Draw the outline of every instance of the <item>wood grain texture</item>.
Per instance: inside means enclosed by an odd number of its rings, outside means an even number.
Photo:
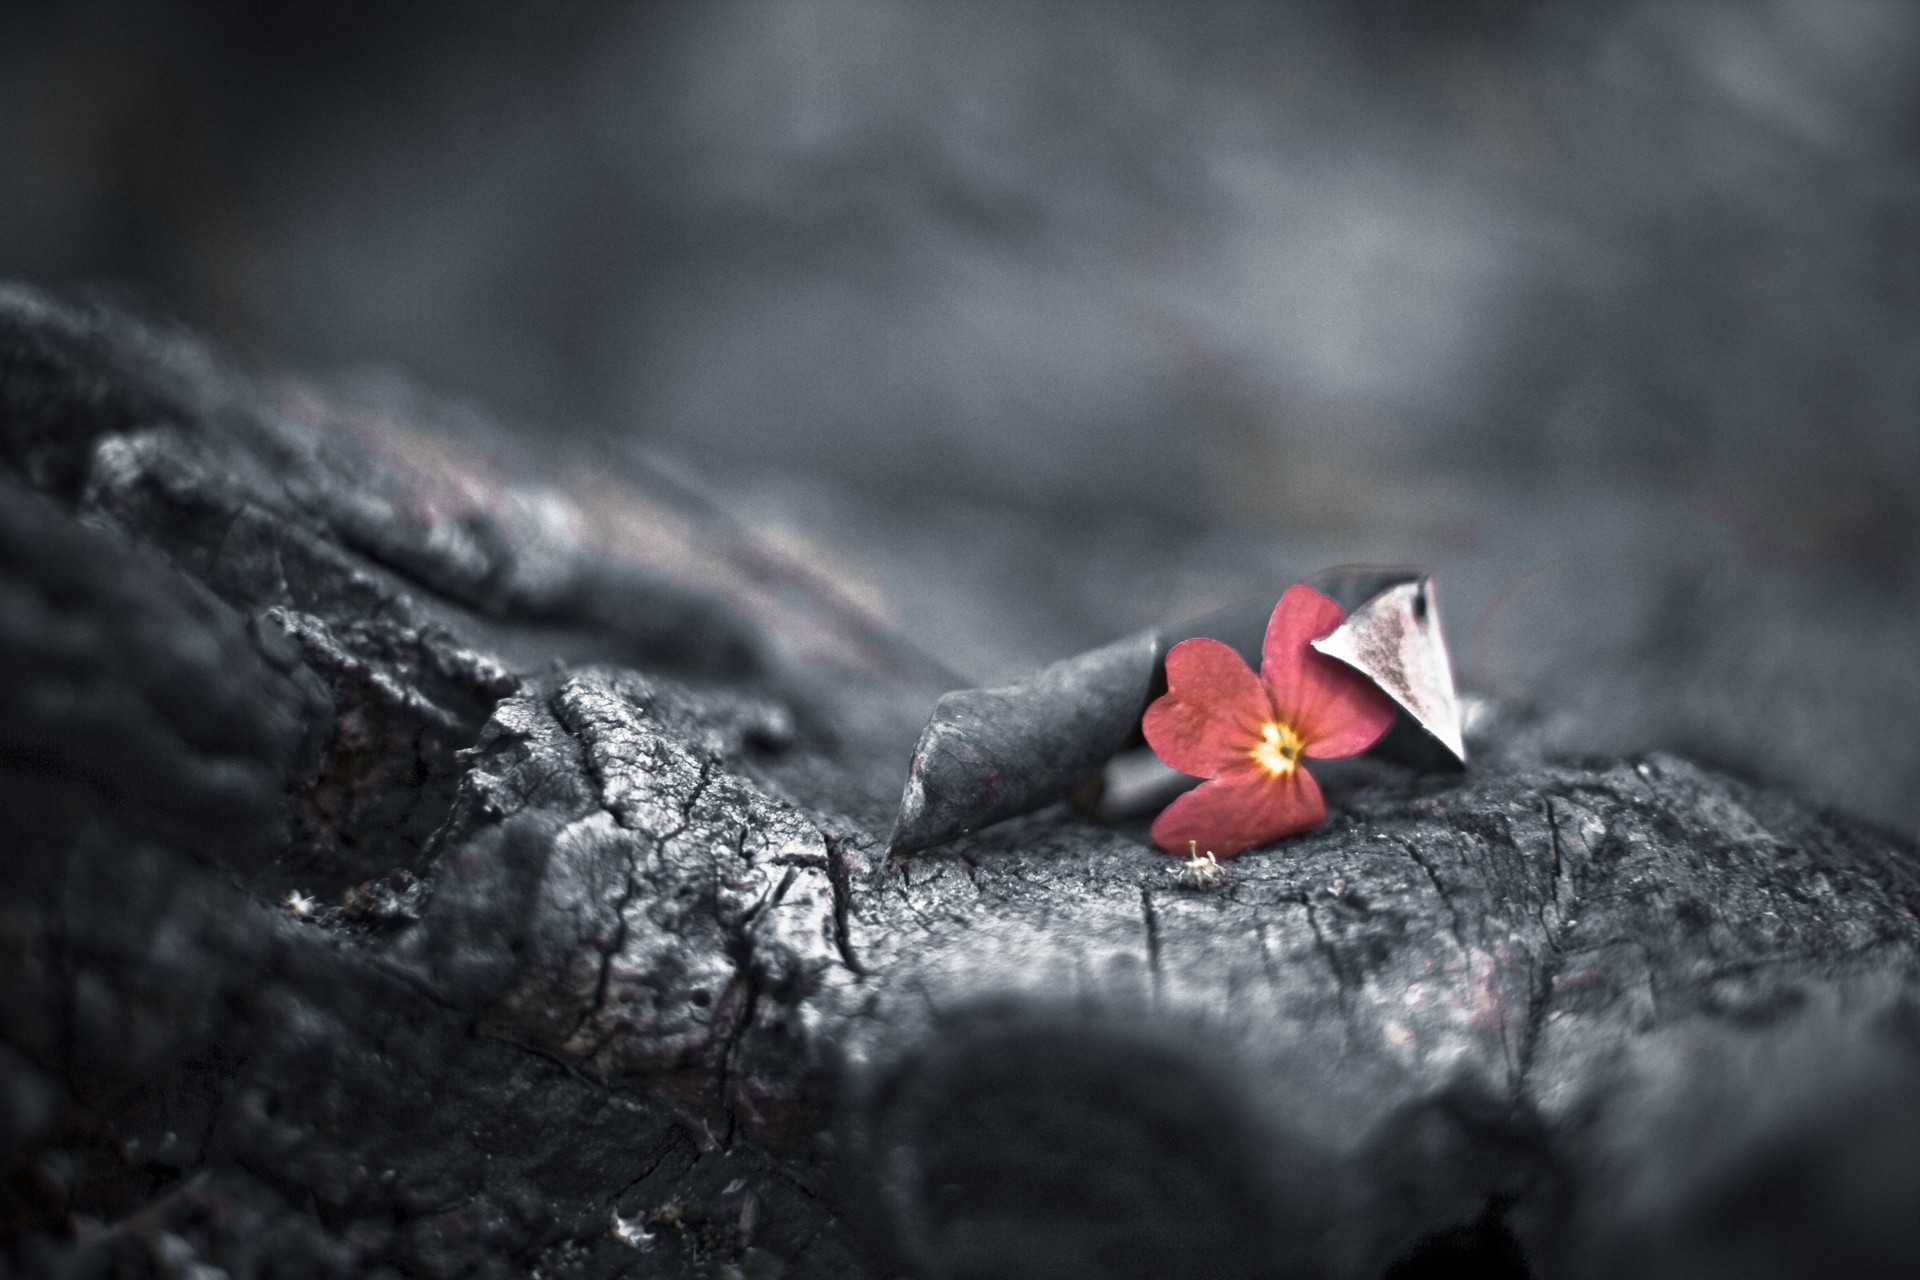
[[[5,1258],[27,1274],[427,1275],[1412,1276],[1467,1258],[1487,1273],[1565,1276],[1901,1274],[1920,1188],[1920,865],[1911,844],[1675,758],[1543,760],[1517,718],[1488,740],[1460,779],[1361,771],[1336,786],[1327,828],[1235,862],[1222,886],[1187,890],[1136,836],[1050,809],[913,858],[885,852],[902,756],[936,689],[887,668],[890,641],[823,608],[810,614],[844,659],[821,674],[783,653],[750,608],[616,561],[604,545],[534,540],[510,468],[475,508],[458,447],[382,480],[361,436],[301,416],[185,341],[11,291],[0,298],[0,819],[9,835],[0,912]]]

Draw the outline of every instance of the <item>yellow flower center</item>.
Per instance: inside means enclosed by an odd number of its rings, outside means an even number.
[[[1286,776],[1294,771],[1305,744],[1299,734],[1289,725],[1278,721],[1265,723],[1261,731],[1261,740],[1251,749],[1250,756],[1273,777]]]

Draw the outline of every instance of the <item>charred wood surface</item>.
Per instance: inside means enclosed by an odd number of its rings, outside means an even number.
[[[941,687],[940,674],[808,579],[671,496],[605,482],[536,481],[422,432],[346,421],[224,369],[187,341],[13,291],[0,298],[0,956],[0,1188],[7,1264],[25,1274],[937,1277],[1526,1275],[1903,1275],[1920,1242],[1920,863],[1906,842],[1675,758],[1543,760],[1513,718],[1459,779],[1357,771],[1323,831],[1235,862],[1219,887],[1186,889],[1138,838],[1049,810],[916,857],[885,853],[907,747]]]

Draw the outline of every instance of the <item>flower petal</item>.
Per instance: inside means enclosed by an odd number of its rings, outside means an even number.
[[[1165,659],[1169,690],[1149,706],[1143,718],[1143,732],[1152,749],[1169,767],[1195,776],[1210,777],[1246,764],[1251,747],[1259,740],[1261,727],[1272,715],[1271,705],[1258,677],[1234,649],[1218,640],[1196,637],[1175,645]]]
[[[1265,636],[1260,677],[1279,717],[1295,729],[1305,741],[1305,756],[1325,759],[1357,755],[1375,743],[1390,727],[1397,711],[1391,699],[1368,678],[1344,664],[1312,649],[1309,642],[1331,633],[1346,617],[1337,603],[1304,584],[1290,587],[1277,605]]]
[[[1211,852],[1218,858],[1231,858],[1246,849],[1317,827],[1326,819],[1325,801],[1317,783],[1303,767],[1278,778],[1257,767],[1233,770],[1177,798],[1158,817],[1151,828],[1152,839],[1164,850],[1185,856],[1192,840],[1200,852]]]

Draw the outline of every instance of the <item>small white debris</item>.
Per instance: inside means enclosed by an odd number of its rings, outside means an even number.
[[[297,917],[303,919],[309,918],[313,913],[316,906],[316,900],[296,890],[289,890],[283,901],[283,905]]]
[[[642,1226],[644,1219],[637,1217],[633,1219],[624,1218],[615,1210],[611,1216],[612,1233],[616,1240],[628,1247],[643,1251],[651,1247],[655,1237]]]
[[[759,1207],[757,1197],[749,1191],[743,1198],[737,1224],[737,1233],[742,1242],[751,1241],[758,1222]]]

